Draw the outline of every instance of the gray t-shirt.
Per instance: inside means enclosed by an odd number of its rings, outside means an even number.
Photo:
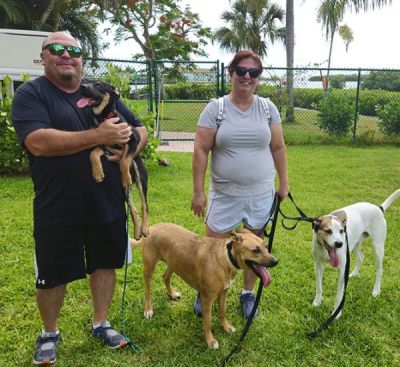
[[[268,99],[270,121],[266,121],[266,113],[259,97],[255,95],[252,105],[247,111],[243,112],[231,102],[228,96],[224,96],[224,112],[222,122],[217,123],[218,111],[218,100],[213,100],[208,104],[199,117],[198,126],[206,128],[218,128],[214,146],[211,152],[210,189],[220,192],[226,195],[237,197],[261,195],[274,189],[275,168],[270,148],[271,136],[269,125],[282,123],[277,107]]]

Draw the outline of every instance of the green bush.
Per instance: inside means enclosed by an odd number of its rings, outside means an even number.
[[[10,87],[12,82],[10,78],[6,76],[1,82],[0,117],[0,150],[1,154],[0,163],[0,175],[15,174],[19,174],[27,171],[27,159],[26,152],[21,147],[14,129],[11,123],[11,110],[12,96],[10,93]]]
[[[379,119],[379,127],[383,134],[387,136],[396,136],[400,135],[400,100],[398,99],[388,103],[384,106],[377,106],[377,112]]]
[[[372,90],[377,89],[381,89],[391,91],[400,91],[400,72],[390,71],[373,71],[363,77],[363,81],[361,85],[363,89],[368,89]]]
[[[318,126],[323,130],[330,135],[333,135],[337,137],[342,137],[348,134],[354,118],[354,108],[343,93],[335,93],[332,91],[325,96],[319,104],[318,122]]]

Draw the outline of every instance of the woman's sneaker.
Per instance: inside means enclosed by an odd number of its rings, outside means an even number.
[[[44,332],[38,337],[34,354],[33,359],[33,365],[54,365],[56,362],[56,357],[57,347],[62,335],[58,333],[52,333]]]
[[[254,306],[255,302],[255,298],[253,293],[245,293],[240,295],[240,301],[242,313],[242,315],[245,319],[249,318]],[[255,318],[258,314],[258,309],[257,309],[254,315]]]
[[[128,343],[126,339],[120,333],[113,329],[108,321],[102,323],[100,327],[92,328],[91,331],[92,335],[101,340],[106,344],[106,346],[112,349],[116,349],[125,347]]]

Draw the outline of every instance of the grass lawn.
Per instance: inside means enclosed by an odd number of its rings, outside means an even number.
[[[263,293],[260,312],[240,350],[229,362],[228,366],[347,367],[396,367],[400,365],[400,305],[399,278],[400,200],[387,211],[388,232],[385,250],[384,269],[381,295],[375,299],[371,295],[375,277],[375,262],[369,239],[362,247],[365,259],[360,276],[350,280],[342,317],[314,341],[306,339],[306,333],[315,329],[328,317],[333,307],[336,290],[337,270],[326,268],[324,282],[324,301],[318,309],[311,306],[315,287],[313,261],[311,254],[311,229],[308,223],[300,223],[294,231],[286,231],[278,224],[272,253],[280,260],[279,265],[270,271],[274,282]],[[203,338],[200,319],[194,316],[192,306],[196,293],[174,275],[172,282],[183,293],[182,300],[175,302],[168,301],[161,278],[166,265],[159,263],[153,282],[154,317],[150,320],[143,320],[143,283],[140,248],[134,248],[134,264],[128,267],[125,318],[125,333],[141,345],[144,353],[136,354],[129,349],[117,351],[107,350],[89,335],[92,310],[87,282],[83,280],[70,283],[59,323],[63,338],[59,348],[57,367],[139,366],[217,366],[237,342],[244,324],[240,314],[238,300],[242,282],[240,276],[232,288],[228,300],[228,318],[238,330],[234,335],[226,335],[218,324],[216,307],[213,312],[213,330],[221,348],[216,351],[208,350]],[[318,216],[357,201],[368,201],[379,205],[396,189],[400,187],[400,149],[393,146],[357,147],[339,146],[289,146],[288,151],[291,191],[298,205],[310,216]],[[32,226],[32,187],[29,177],[0,177],[0,255],[2,260],[0,268],[0,322],[2,329],[0,336],[0,366],[30,366],[34,344],[41,327],[35,303]],[[191,190],[191,153],[163,153],[173,164],[169,167],[160,167],[152,162],[148,164],[149,176],[149,203],[151,223],[174,222],[200,234],[204,233],[203,223],[190,212]],[[120,269],[110,319],[117,328],[123,328],[120,317],[120,302],[123,289],[124,271]],[[283,204],[283,209],[289,216],[296,213],[287,199]]]

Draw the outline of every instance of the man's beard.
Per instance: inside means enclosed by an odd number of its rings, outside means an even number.
[[[74,73],[64,73],[66,74],[61,74],[61,79],[65,81],[73,81],[71,80],[76,79],[76,74]]]

